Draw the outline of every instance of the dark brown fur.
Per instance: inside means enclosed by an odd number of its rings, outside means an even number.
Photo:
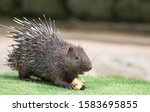
[[[89,59],[84,51],[80,46],[76,46],[69,43],[65,41],[61,38],[60,37],[57,30],[55,26],[55,22],[47,21],[45,18],[45,24],[39,17],[39,22],[35,21],[36,20],[30,21],[25,18],[22,21],[16,18],[13,20],[20,24],[24,27],[20,29],[13,29],[16,31],[11,32],[12,34],[11,38],[12,37],[18,43],[14,45],[13,46],[13,51],[7,56],[9,57],[8,61],[10,66],[14,69],[18,70],[19,74],[19,78],[22,80],[28,80],[30,77],[32,75],[51,82],[58,86],[60,86],[66,88],[72,88],[72,87],[71,83],[73,79],[78,77],[78,74],[81,74],[86,71],[89,71],[92,67],[91,63]]]

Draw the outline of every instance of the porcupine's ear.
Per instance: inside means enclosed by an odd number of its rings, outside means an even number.
[[[69,47],[68,52],[68,54],[73,54],[74,52],[74,48],[73,47]]]

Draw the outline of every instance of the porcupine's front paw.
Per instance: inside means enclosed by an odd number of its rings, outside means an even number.
[[[79,89],[81,90],[85,90],[86,86],[85,85],[81,85],[83,86]]]
[[[74,87],[75,86],[71,84],[67,84],[66,86],[65,84],[65,88],[69,89],[73,89]]]
[[[56,80],[55,79],[54,84],[60,87],[66,88],[69,89],[73,89],[74,87],[75,86],[71,84],[60,80]]]

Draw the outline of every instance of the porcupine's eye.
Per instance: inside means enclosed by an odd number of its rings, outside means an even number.
[[[81,58],[79,56],[75,56],[75,59],[78,60]]]

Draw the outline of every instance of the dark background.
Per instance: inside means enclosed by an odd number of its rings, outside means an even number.
[[[150,21],[150,0],[0,0],[0,14],[2,15],[17,16],[40,16],[44,14],[54,19],[61,19],[66,20],[71,19],[89,21],[99,21],[120,22],[124,22],[145,23],[149,23]]]

